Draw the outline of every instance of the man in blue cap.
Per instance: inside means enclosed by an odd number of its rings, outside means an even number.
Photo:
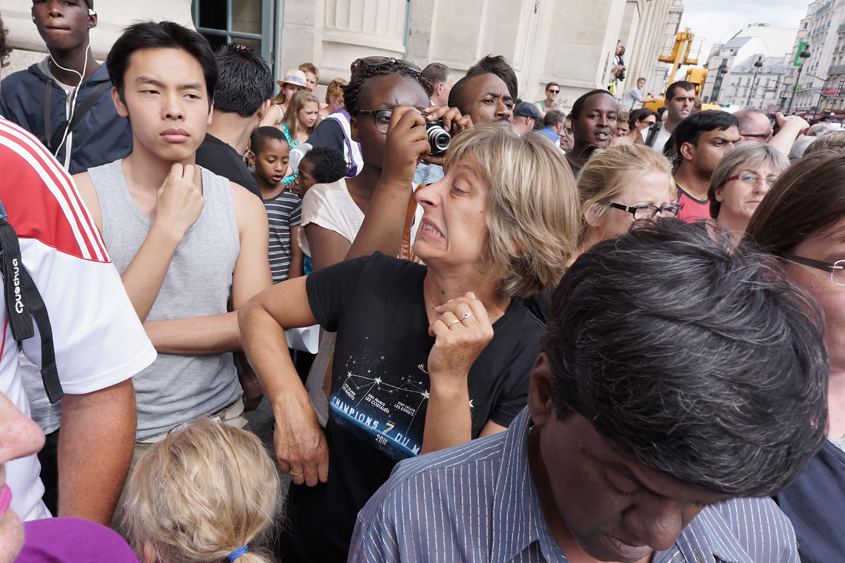
[[[521,102],[516,108],[513,113],[512,122],[514,130],[518,132],[521,136],[541,128],[543,123],[543,116],[534,104],[527,102]]]

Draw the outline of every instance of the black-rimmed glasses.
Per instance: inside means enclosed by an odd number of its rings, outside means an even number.
[[[379,109],[377,110],[358,110],[354,113],[366,115],[373,115],[378,130],[383,133],[387,133],[390,123],[392,117],[393,109]]]
[[[845,286],[845,260],[841,260],[831,263],[784,253],[779,254],[784,259],[799,264],[811,267],[822,271],[829,272],[831,276],[831,280],[835,285]]]
[[[648,219],[652,219],[658,216],[663,218],[670,217],[676,217],[683,207],[682,203],[673,204],[665,206],[644,205],[636,206],[629,206],[609,201],[608,206],[631,213],[635,220]]]
[[[390,57],[378,56],[371,56],[359,59],[362,63],[368,66],[379,66],[396,63],[416,73],[420,73],[423,71],[418,66],[408,61]]]

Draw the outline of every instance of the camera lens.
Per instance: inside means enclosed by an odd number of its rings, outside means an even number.
[[[431,154],[436,156],[444,154],[447,151],[451,141],[451,134],[448,132],[441,126],[442,122],[435,122],[431,123],[427,123],[426,125],[429,143],[431,147]]]

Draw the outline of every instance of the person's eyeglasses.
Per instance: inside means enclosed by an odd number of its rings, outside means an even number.
[[[754,174],[748,173],[741,173],[743,174],[734,175],[727,178],[726,182],[737,180],[745,184],[753,186],[758,184],[763,180],[767,186],[770,187],[777,181],[778,177],[774,176],[763,178]]]
[[[574,133],[573,129],[570,128],[565,126],[564,131],[567,135],[574,135]]]
[[[658,216],[663,218],[672,217],[676,217],[683,207],[683,203],[678,203],[660,207],[652,205],[629,206],[609,201],[608,206],[631,213],[635,220],[648,219],[652,219]]]
[[[656,121],[644,121],[641,123],[643,123],[649,126],[650,127],[655,125],[656,123]]]
[[[393,109],[380,109],[376,110],[357,110],[356,114],[373,115],[374,117],[375,123],[378,130],[383,133],[387,133],[390,123],[393,111]]]
[[[772,133],[771,131],[767,133],[755,134],[746,134],[740,133],[741,138],[742,137],[757,138],[762,138],[767,139],[771,137]]]
[[[822,271],[829,272],[831,276],[831,280],[835,285],[845,286],[845,260],[841,260],[831,263],[806,258],[790,254],[782,253],[779,255],[786,260],[795,263],[811,267]]]
[[[560,92],[560,90],[552,89],[550,89],[549,92],[553,94],[556,94]]]
[[[390,57],[376,56],[371,56],[360,59],[362,63],[368,66],[380,66],[390,64],[398,64],[416,73],[421,73],[422,71],[418,66],[408,61]]]

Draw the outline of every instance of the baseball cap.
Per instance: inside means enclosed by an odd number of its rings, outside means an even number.
[[[537,120],[542,120],[543,118],[539,111],[533,103],[527,102],[522,102],[515,107],[517,108],[513,111],[513,115],[519,117],[531,117]]]

